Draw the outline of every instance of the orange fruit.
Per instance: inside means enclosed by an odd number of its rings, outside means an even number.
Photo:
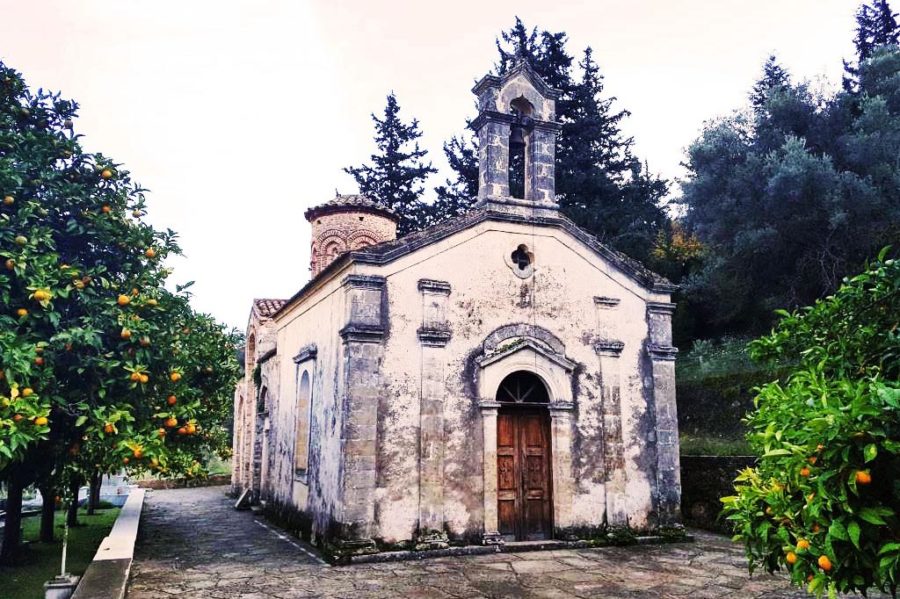
[[[166,432],[164,428],[159,428],[157,432],[158,436],[161,438],[165,437],[166,436]]]
[[[34,424],[37,426],[45,426],[48,424],[48,420],[46,417],[40,416],[42,417],[38,417],[34,420]]]
[[[113,177],[113,173],[111,169],[107,168],[101,171],[101,176],[104,180],[108,180],[112,178]]]
[[[133,288],[131,292],[132,296],[136,296],[139,294],[139,290],[135,287],[136,288]]]
[[[44,358],[40,356],[37,356],[34,360],[35,365],[40,366],[44,365]]]
[[[106,423],[103,430],[107,434],[113,434],[115,431],[114,426],[110,423]]]
[[[140,381],[143,385],[144,384],[148,383],[149,379],[149,376],[146,374],[141,374],[140,377]]]
[[[809,549],[810,545],[809,541],[805,539],[799,539],[797,543],[797,549],[801,551],[803,551]]]
[[[123,328],[120,333],[120,337],[124,340],[127,340],[131,338],[132,334],[130,330],[126,328]]]
[[[130,376],[130,380],[133,382],[140,382],[141,380],[141,374],[138,372],[133,372]]]
[[[141,459],[143,455],[142,450],[143,449],[139,447],[133,450],[133,455],[135,459]]]
[[[141,347],[147,347],[151,345],[150,339],[148,337],[144,336],[139,341]]]
[[[40,346],[36,346],[35,348],[35,352],[38,354],[39,354],[43,353],[44,349],[44,348]]]
[[[867,471],[857,471],[855,475],[855,480],[858,485],[867,485],[871,483],[872,479],[871,474]]]
[[[786,555],[785,559],[788,564],[790,565],[794,565],[797,561],[798,558],[795,552],[789,551]]]
[[[832,564],[829,558],[825,555],[821,555],[817,561],[818,565],[823,571],[827,572],[832,569]]]
[[[814,533],[818,533],[820,530],[820,526],[818,523],[814,523],[812,530]]]
[[[170,406],[174,406],[177,402],[177,397],[174,395],[170,395],[167,399],[167,404]]]
[[[808,461],[810,465],[815,465],[817,461],[817,457],[816,456],[812,456],[808,458]]]
[[[29,387],[25,387],[22,391],[22,396],[24,397],[28,397],[32,395],[34,390]]]
[[[24,417],[20,414],[16,414],[13,416],[13,420],[16,422],[20,422]]]
[[[20,235],[15,237],[15,243],[20,246],[23,246],[27,244],[27,237],[23,236],[24,235]]]
[[[5,266],[7,270],[14,270],[16,263],[14,259],[7,259],[5,263]]]
[[[122,294],[120,294],[117,299],[117,301],[118,305],[123,306],[127,305],[131,302],[130,298],[126,295]]]
[[[186,428],[187,432],[187,434],[191,435],[195,434],[196,430],[196,426],[192,423],[189,423]]]
[[[147,304],[151,306],[157,306],[158,303],[156,299],[155,299],[152,298],[147,300]]]
[[[12,205],[15,201],[14,197],[10,195],[6,195],[3,200],[4,205]]]
[[[150,259],[154,258],[156,254],[155,250],[151,247],[152,248],[147,248],[145,252],[145,256],[149,259]]]
[[[73,283],[74,287],[78,289],[84,289],[85,285],[83,281],[79,280],[75,280]]]
[[[20,317],[24,317],[28,315],[28,310],[24,308],[19,308],[16,313]]]
[[[130,461],[128,457],[124,457],[123,460],[123,464],[127,465],[129,462]]]
[[[805,467],[803,467],[800,471],[799,473],[801,477],[808,477],[810,476],[810,472],[809,468]]]
[[[181,373],[176,372],[172,372],[171,374],[170,372],[170,380],[173,382],[178,382],[182,377]]]
[[[39,289],[34,292],[33,296],[36,301],[44,301],[50,299],[51,295],[47,290]]]
[[[102,212],[106,214],[108,214],[111,212],[111,208],[108,204],[104,204],[101,209]]]
[[[187,434],[187,430],[186,427],[180,427],[177,432],[178,432],[179,435],[185,435]]]
[[[173,428],[177,426],[178,422],[176,418],[174,417],[170,417],[164,422],[165,426],[169,428]]]

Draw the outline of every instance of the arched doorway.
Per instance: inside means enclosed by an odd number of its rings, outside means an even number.
[[[530,371],[516,371],[504,378],[497,389],[496,400],[499,404],[497,423],[497,509],[499,533],[505,541],[543,540],[552,537],[552,464],[548,389],[541,379]]]

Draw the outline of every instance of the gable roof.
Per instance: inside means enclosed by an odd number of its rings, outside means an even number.
[[[319,281],[352,262],[377,265],[385,264],[442,240],[454,234],[488,220],[517,223],[559,228],[569,233],[646,289],[660,293],[671,293],[679,288],[664,277],[655,273],[636,260],[603,244],[595,237],[582,229],[560,213],[553,217],[541,216],[524,216],[514,213],[502,212],[482,206],[467,213],[397,239],[380,243],[344,253],[332,262],[288,300],[279,309],[274,316],[301,298]]]

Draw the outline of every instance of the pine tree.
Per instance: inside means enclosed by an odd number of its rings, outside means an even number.
[[[758,112],[763,110],[768,100],[774,91],[782,91],[790,87],[790,77],[787,71],[778,63],[775,54],[769,56],[764,65],[763,70],[763,76],[756,83],[753,87],[750,97],[751,106]]]
[[[900,40],[900,25],[897,20],[898,14],[893,12],[887,0],[872,0],[871,4],[864,4],[859,7],[855,16],[857,25],[854,41],[857,55],[857,65],[844,61],[845,74],[843,82],[845,90],[852,91],[856,89],[859,68],[859,64],[871,57],[875,49],[888,45],[897,45]]]
[[[427,208],[421,200],[424,182],[430,174],[437,172],[430,162],[425,162],[427,151],[420,148],[417,140],[422,136],[417,118],[405,124],[399,115],[400,107],[395,95],[393,91],[388,95],[383,120],[373,114],[372,118],[375,123],[375,141],[379,152],[371,156],[371,164],[344,168],[345,172],[353,176],[359,186],[360,193],[394,210],[401,218],[398,228],[398,237],[419,229],[427,224]]]
[[[443,150],[451,168],[455,174],[455,180],[448,179],[445,185],[436,187],[437,201],[427,207],[428,224],[434,224],[446,219],[460,216],[472,208],[477,199],[478,185],[478,174],[477,141],[472,137],[467,138],[454,136],[450,141],[444,143]]]

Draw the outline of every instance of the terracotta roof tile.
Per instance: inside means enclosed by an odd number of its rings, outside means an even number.
[[[263,298],[259,299],[254,299],[254,306],[262,318],[268,318],[275,314],[279,310],[288,302],[284,299],[274,299]]]

